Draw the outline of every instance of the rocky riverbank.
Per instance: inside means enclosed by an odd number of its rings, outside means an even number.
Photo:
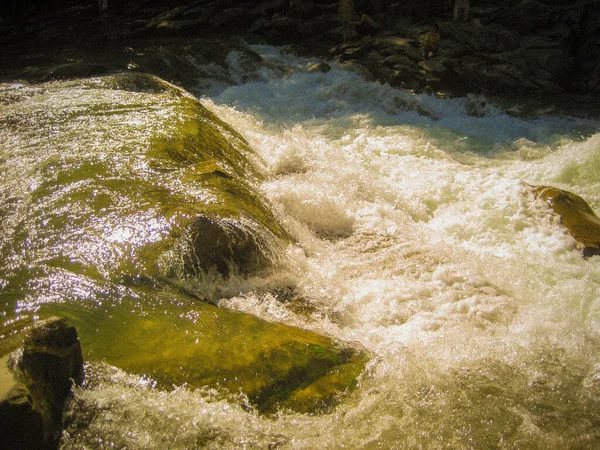
[[[212,64],[219,69],[208,75],[235,82],[227,71],[227,55],[233,50],[242,51],[245,64],[260,65],[260,59],[246,44],[263,43],[288,46],[290,51],[337,60],[370,79],[419,92],[430,92],[442,96],[482,95],[517,114],[552,112],[599,116],[600,89],[600,0],[561,1],[507,0],[500,2],[474,1],[470,21],[455,22],[449,9],[419,9],[413,1],[391,2],[384,8],[365,8],[378,25],[367,34],[356,34],[349,42],[343,42],[342,30],[337,18],[337,2],[329,0],[306,1],[296,8],[285,0],[264,1],[259,3],[209,0],[158,2],[149,0],[122,2],[125,6],[113,12],[106,23],[101,22],[95,5],[74,3],[53,13],[31,15],[19,21],[4,21],[0,79],[35,81],[129,70],[147,71],[189,89],[197,89],[198,67]],[[433,58],[423,61],[420,42],[432,21],[440,25],[441,41],[440,52]]]

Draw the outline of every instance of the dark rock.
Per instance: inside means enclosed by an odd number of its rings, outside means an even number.
[[[37,408],[41,410],[44,423],[45,441],[49,443],[58,441],[62,428],[62,419],[65,402],[70,394],[73,384],[81,384],[83,380],[83,359],[80,345],[75,328],[60,319],[53,319],[35,327],[24,341],[23,353],[19,365],[19,369],[23,374]]]
[[[60,319],[49,319],[34,327],[24,339],[22,352],[17,352],[13,367],[8,367],[9,358],[5,356],[2,360],[0,375],[4,389],[0,398],[0,442],[3,448],[19,449],[53,448],[57,446],[62,430],[62,423],[65,404],[70,395],[73,384],[81,384],[83,380],[83,361],[80,344],[75,328]]]
[[[99,75],[106,74],[108,71],[107,67],[101,64],[87,63],[71,63],[57,66],[48,71],[48,72],[43,78],[44,81],[51,80],[78,78],[84,78]]]
[[[214,272],[227,276],[234,274],[249,274],[257,270],[268,266],[269,262],[265,249],[268,244],[260,242],[260,234],[251,227],[237,221],[217,217],[199,216],[189,226],[186,232],[173,248],[172,252],[173,260],[182,262],[182,265],[170,264],[171,269],[177,271],[182,270],[186,276],[193,276]]]
[[[44,444],[44,429],[42,417],[39,411],[35,410],[30,392],[24,384],[20,383],[8,365],[8,355],[0,359],[0,447],[9,449],[42,449]]]
[[[600,93],[600,48],[598,31],[600,27],[600,0],[528,0],[478,1],[472,8],[473,21],[463,23],[452,23],[449,10],[436,10],[413,0],[380,8],[372,8],[371,14],[380,27],[373,32],[373,38],[359,36],[343,45],[336,0],[290,2],[283,0],[224,2],[201,0],[186,2],[182,0],[165,3],[155,2],[141,6],[130,1],[110,31],[98,29],[99,21],[80,16],[70,18],[68,33],[64,33],[63,17],[40,17],[35,27],[40,36],[36,43],[20,30],[10,30],[9,36],[23,39],[23,45],[8,49],[1,71],[34,81],[85,76],[130,69],[148,72],[190,89],[196,89],[198,77],[217,78],[217,82],[245,82],[231,75],[222,54],[223,41],[233,36],[243,36],[248,42],[287,45],[293,50],[307,56],[332,56],[339,61],[363,66],[371,79],[420,91],[438,91],[447,96],[461,96],[471,93],[495,97],[516,96],[548,101],[548,94],[572,100],[574,94],[583,97]],[[442,41],[438,58],[447,58],[440,70],[417,67],[421,57],[418,44],[432,18],[441,25]],[[137,50],[128,56],[121,54],[124,43]],[[172,44],[172,39],[187,40],[188,49]],[[214,62],[219,69],[211,73],[202,70]],[[85,43],[82,50],[70,41]],[[410,45],[395,45],[403,40]]]
[[[150,33],[154,36],[158,35],[165,36],[177,36],[201,32],[204,28],[206,24],[202,21],[197,19],[191,20],[160,20],[148,25],[144,32]]]
[[[306,69],[310,72],[317,72],[326,73],[330,71],[332,67],[328,64],[324,62],[320,62],[318,63],[310,64]]]

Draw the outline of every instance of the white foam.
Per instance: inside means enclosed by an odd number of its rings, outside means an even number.
[[[243,410],[242,402],[205,404],[206,393],[187,392],[138,394],[135,390],[83,394],[84,401],[115,405],[114,416],[97,420],[110,424],[137,412],[129,404],[142,401],[180,449],[196,438],[206,448],[384,448],[585,447],[598,437],[592,424],[599,419],[597,398],[600,331],[600,257],[583,260],[558,222],[529,192],[526,183],[555,184],[584,195],[596,209],[600,206],[600,134],[580,138],[578,130],[595,126],[592,122],[554,116],[532,120],[515,118],[477,98],[446,100],[399,91],[379,83],[369,83],[333,64],[328,74],[307,72],[309,62],[268,47],[258,47],[270,63],[288,68],[279,76],[270,73],[202,102],[241,132],[260,155],[266,179],[261,188],[282,214],[281,220],[299,242],[289,250],[278,274],[242,281],[244,295],[233,294],[221,300],[221,305],[332,335],[343,340],[360,342],[374,356],[358,387],[339,408],[318,417],[283,413],[271,420]],[[275,287],[293,287],[294,297],[311,303],[311,314],[299,314],[278,299]],[[144,434],[150,448],[162,443],[163,432],[142,427],[131,432]]]

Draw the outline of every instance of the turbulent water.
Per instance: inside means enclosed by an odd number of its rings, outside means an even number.
[[[63,448],[279,448],[283,449],[528,448],[599,448],[600,438],[600,257],[585,259],[545,205],[535,200],[528,185],[553,185],[581,195],[596,211],[600,211],[600,127],[596,121],[546,115],[529,119],[518,118],[475,97],[449,100],[402,91],[362,79],[358,74],[334,65],[328,73],[308,71],[314,60],[298,59],[269,46],[256,48],[270,64],[253,73],[244,73],[233,53],[228,63],[244,83],[228,87],[201,79],[202,103],[243,135],[260,156],[259,168],[266,177],[260,187],[297,243],[288,249],[287,262],[267,277],[231,280],[226,286],[212,287],[219,305],[361,344],[373,356],[357,387],[334,409],[315,416],[284,412],[264,417],[249,407],[242,396],[231,398],[211,389],[195,390],[184,386],[169,393],[155,388],[150,380],[108,368],[95,374],[96,389],[79,389],[72,411],[79,416],[64,435]]]

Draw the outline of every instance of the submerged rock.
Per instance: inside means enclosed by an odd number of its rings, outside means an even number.
[[[600,219],[594,212],[584,199],[574,193],[549,186],[534,186],[533,191],[536,197],[545,200],[550,208],[561,217],[561,222],[565,227],[569,233],[577,242],[577,247],[581,249],[584,257],[588,257],[596,255],[600,255]]]

